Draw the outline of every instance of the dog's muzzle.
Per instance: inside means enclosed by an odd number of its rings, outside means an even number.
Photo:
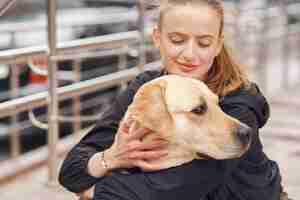
[[[245,125],[240,125],[237,129],[237,136],[243,146],[248,146],[250,144],[252,137],[252,129],[249,127]]]

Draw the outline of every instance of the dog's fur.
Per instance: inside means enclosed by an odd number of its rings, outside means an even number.
[[[218,104],[218,96],[211,92],[203,82],[190,78],[182,77],[175,75],[167,75],[148,82],[141,87],[136,94],[132,103],[129,107],[123,120],[127,120],[130,116],[135,122],[130,131],[142,126],[150,129],[154,132],[149,134],[142,141],[148,142],[158,135],[169,142],[168,149],[168,155],[161,159],[155,161],[165,168],[177,166],[195,159],[206,159],[207,157],[217,159],[235,158],[240,156],[246,151],[249,146],[250,141],[246,144],[241,142],[237,134],[238,130],[246,126],[237,120],[224,113],[220,108]]]

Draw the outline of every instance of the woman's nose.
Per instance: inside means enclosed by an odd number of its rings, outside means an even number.
[[[183,50],[182,55],[185,61],[190,63],[194,63],[195,62],[197,58],[195,46],[196,46],[193,41],[191,41],[187,43]]]

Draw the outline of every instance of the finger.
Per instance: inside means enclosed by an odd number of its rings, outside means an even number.
[[[141,139],[149,133],[151,132],[151,130],[147,128],[138,128],[138,129],[132,132],[130,138],[132,140],[139,140]]]
[[[125,145],[124,150],[125,153],[135,151],[141,149],[141,148],[143,145],[141,141],[137,140],[132,140],[134,141],[130,141]]]
[[[154,136],[156,137],[151,138],[151,142],[156,142],[160,141],[168,143],[168,140],[166,138],[158,136]]]
[[[134,121],[133,117],[129,115],[126,119],[126,122],[128,123],[129,127]]]
[[[129,133],[130,128],[134,121],[132,118],[129,117],[125,120],[126,119],[122,120],[121,124],[120,122],[120,128],[122,132],[127,133]]]
[[[154,142],[147,144],[144,143],[139,140],[135,140],[128,142],[123,149],[124,150],[119,152],[123,155],[129,152],[140,151],[159,151],[163,150],[167,147],[168,143],[169,142],[164,141],[160,141]]]
[[[140,150],[148,150],[148,151],[150,150],[163,149],[167,147],[169,143],[167,141],[163,140],[155,140],[157,141],[153,141],[150,143],[145,144],[141,142],[141,144],[135,149]]]
[[[131,152],[128,157],[130,158],[128,159],[143,160],[148,160],[157,159],[167,155],[169,153],[165,150],[159,150],[155,151],[139,151]]]
[[[164,169],[161,165],[157,164],[150,163],[144,160],[139,160],[138,162],[137,160],[136,166],[143,170],[144,171],[148,172],[161,170]]]
[[[132,121],[131,125],[130,126],[130,132],[133,132],[139,129],[140,128],[140,124],[136,121]]]
[[[124,133],[128,134],[129,133],[129,129],[130,127],[126,122],[122,122],[124,123],[121,123],[120,129],[122,133]]]

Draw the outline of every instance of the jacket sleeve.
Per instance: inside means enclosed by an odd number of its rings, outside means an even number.
[[[95,184],[101,178],[97,178],[90,176],[87,172],[87,165],[90,158],[96,153],[104,150],[112,145],[114,138],[114,136],[117,131],[119,123],[125,113],[128,106],[131,102],[135,93],[140,86],[145,82],[145,78],[143,74],[140,74],[137,78],[130,82],[130,83],[126,90],[116,97],[112,104],[108,107],[96,124],[96,126],[76,145],[75,145],[67,155],[63,163],[59,173],[59,183],[63,186],[70,191],[75,193],[79,193],[89,188]]]

